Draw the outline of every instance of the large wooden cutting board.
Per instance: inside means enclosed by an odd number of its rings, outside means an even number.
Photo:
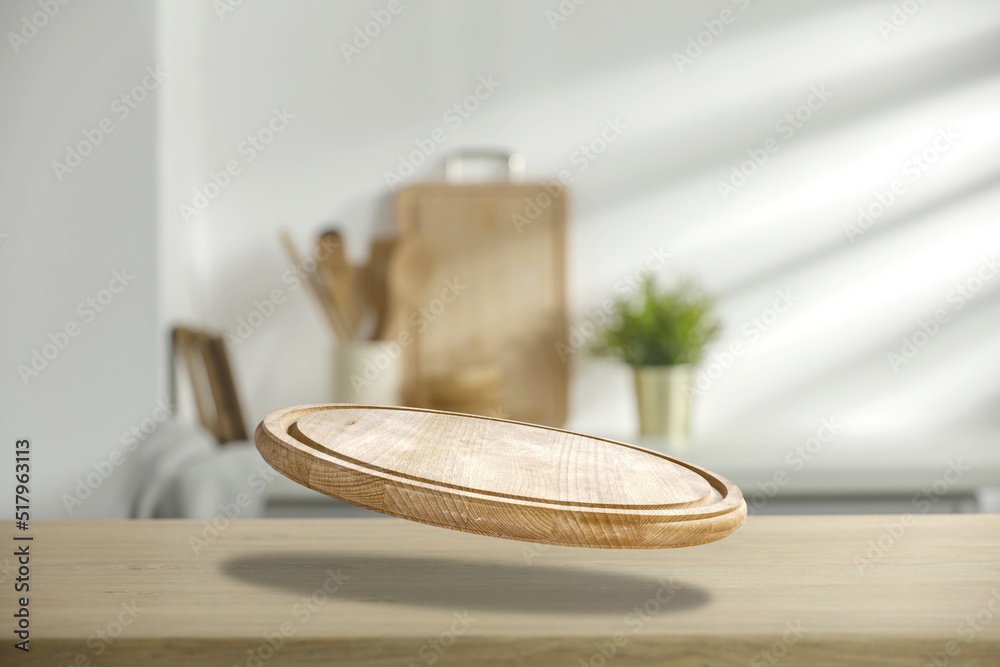
[[[542,184],[441,184],[418,184],[400,191],[397,201],[397,228],[401,243],[418,238],[426,257],[401,288],[391,285],[390,305],[396,326],[390,337],[406,331],[413,337],[406,349],[403,396],[406,405],[438,407],[427,387],[469,367],[497,368],[502,379],[501,417],[559,427],[567,416],[569,370],[565,353],[567,337],[566,287],[566,194],[552,197]],[[527,202],[549,203],[533,210]]]
[[[334,404],[292,407],[269,414],[255,432],[256,446],[267,463],[290,479],[329,496],[382,513],[455,530],[517,540],[567,546],[628,549],[692,546],[722,539],[741,526],[748,511],[739,489],[727,480],[707,470],[652,451],[622,443],[546,427],[491,418],[418,409]]]

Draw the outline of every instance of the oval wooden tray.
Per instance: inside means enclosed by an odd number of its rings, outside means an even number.
[[[702,468],[639,447],[562,430],[499,419],[413,408],[342,405],[312,405],[287,408],[269,414],[256,430],[255,443],[262,456],[275,469],[300,484],[340,500],[378,512],[441,527],[509,539],[569,546],[609,548],[660,548],[698,545],[726,537],[743,523],[747,510],[741,491],[731,482]]]

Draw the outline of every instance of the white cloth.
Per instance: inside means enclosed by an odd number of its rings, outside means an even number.
[[[266,466],[255,447],[248,441],[229,443],[220,447],[204,429],[172,418],[160,425],[147,441],[143,442],[130,459],[134,467],[130,479],[135,486],[131,489],[133,499],[131,517],[136,518],[184,518],[207,519],[235,513],[241,518],[258,518],[263,516],[266,505],[266,494],[259,492],[260,485],[253,483],[261,468]]]
[[[984,486],[977,489],[977,499],[980,513],[1000,513],[1000,486]]]

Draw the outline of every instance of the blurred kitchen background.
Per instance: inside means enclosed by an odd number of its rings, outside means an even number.
[[[520,231],[509,200],[494,254],[450,249],[465,270],[494,265],[511,276],[500,297],[463,293],[454,307],[495,297],[507,332],[521,343],[485,342],[481,357],[532,349],[554,322],[565,332],[565,368],[546,367],[555,419],[565,428],[646,445],[710,468],[741,485],[752,512],[997,512],[1000,477],[1000,5],[992,0],[938,2],[745,0],[687,3],[644,0],[349,0],[91,0],[14,0],[1,4],[0,107],[0,267],[3,321],[2,440],[12,463],[15,438],[31,439],[33,519],[163,516],[279,516],[350,515],[351,509],[274,476],[247,442],[221,445],[199,423],[188,374],[178,371],[179,410],[169,418],[173,327],[213,332],[224,340],[245,431],[282,406],[333,401],[334,334],[303,281],[308,260],[291,264],[279,232],[307,259],[323,231],[337,229],[349,263],[364,267],[374,240],[394,236],[402,223],[397,199],[412,185],[444,182],[446,157],[462,151],[510,151],[511,161],[468,160],[464,180],[505,180],[509,166],[525,184],[568,182],[565,193]],[[723,328],[699,365],[688,441],[639,436],[633,375],[627,365],[587,351],[610,298],[631,294],[649,267],[664,287],[692,275],[712,294]],[[441,231],[434,247],[411,250],[413,275],[447,277],[432,259],[449,238]],[[416,349],[448,350],[454,327],[429,320]],[[535,318],[511,305],[524,297],[545,303]],[[565,239],[548,226],[565,203]],[[13,496],[13,473],[3,472],[0,492]],[[496,366],[474,366],[488,386]],[[523,252],[504,254],[506,233]],[[481,338],[498,330],[486,318]]]

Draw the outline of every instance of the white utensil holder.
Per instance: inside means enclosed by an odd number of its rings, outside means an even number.
[[[373,405],[391,406],[400,404],[403,373],[403,351],[400,345],[391,341],[353,341],[335,346],[333,354],[333,402]]]

